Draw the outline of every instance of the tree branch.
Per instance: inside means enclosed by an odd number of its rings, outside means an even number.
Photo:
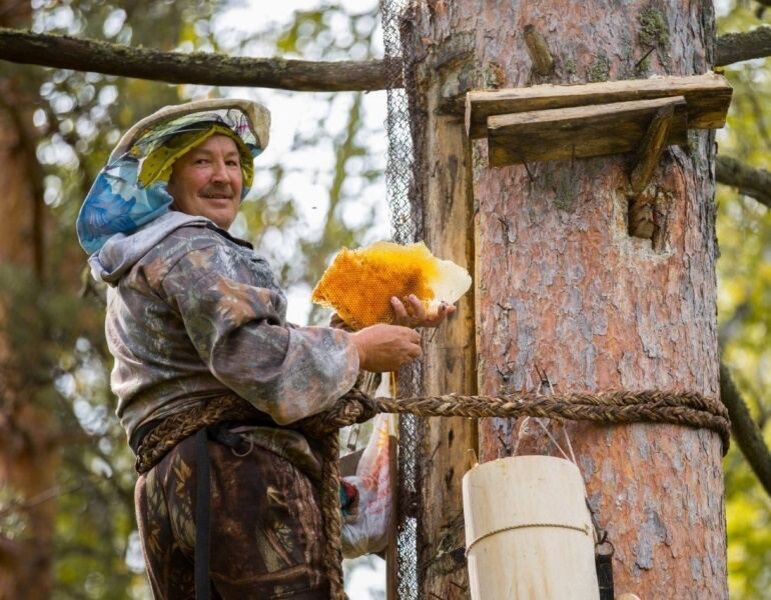
[[[751,167],[731,157],[725,156],[718,156],[716,160],[716,182],[738,188],[741,193],[750,196],[771,209],[771,172]]]
[[[716,66],[723,66],[751,59],[771,56],[771,27],[763,26],[749,32],[735,33],[722,35],[717,38]]]
[[[231,57],[220,54],[167,52],[59,35],[41,34],[0,27],[0,59],[12,62],[85,71],[173,83],[273,88],[300,91],[367,91],[387,89],[386,60],[324,62],[270,58]]]
[[[371,91],[388,88],[385,60],[324,62],[271,58],[230,57],[220,54],[167,52],[66,36],[34,33],[0,27],[0,59],[18,63],[69,69],[173,83],[273,88],[300,91]],[[723,66],[750,59],[771,55],[771,27],[764,26],[750,32],[727,34],[718,37],[716,66]]]
[[[753,420],[745,403],[731,378],[728,368],[721,361],[720,368],[720,389],[722,401],[727,408],[730,416],[733,436],[749,464],[767,493],[771,496],[771,454],[764,441],[761,432]]]

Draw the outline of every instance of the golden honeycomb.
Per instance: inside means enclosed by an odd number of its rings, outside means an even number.
[[[403,246],[389,242],[377,242],[368,247],[356,250],[343,248],[326,271],[312,293],[312,300],[316,303],[334,310],[347,325],[356,330],[378,323],[392,323],[395,315],[389,299],[394,296],[403,300],[412,293],[421,300],[430,312],[436,309],[440,301],[455,302],[470,286],[471,280],[467,272],[450,261],[444,261],[434,257],[422,242]]]

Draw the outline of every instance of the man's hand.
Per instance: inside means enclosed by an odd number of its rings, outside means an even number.
[[[420,357],[422,353],[420,342],[420,335],[412,329],[397,325],[375,324],[350,335],[359,354],[360,368],[372,372],[383,372],[396,371],[402,366]]]
[[[428,316],[422,301],[414,295],[411,295],[406,298],[406,302],[402,302],[396,297],[391,297],[391,304],[394,310],[395,316],[395,324],[413,328],[420,327],[437,327],[449,316],[453,314],[456,310],[455,306],[442,303],[439,307],[435,315]]]

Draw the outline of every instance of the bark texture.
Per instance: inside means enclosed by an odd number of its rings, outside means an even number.
[[[476,340],[478,388],[483,395],[537,388],[536,365],[545,370],[557,391],[640,390],[647,388],[690,389],[716,398],[719,392],[716,317],[714,163],[713,133],[691,131],[687,148],[667,147],[647,189],[634,196],[628,179],[635,155],[488,168],[486,142],[472,143],[473,194],[476,217]],[[451,106],[468,88],[520,87],[541,83],[561,84],[647,77],[654,74],[687,75],[705,73],[710,67],[715,24],[711,3],[613,2],[599,0],[577,3],[550,0],[509,3],[480,0],[419,3],[412,42],[418,78],[416,107],[427,121],[425,140],[436,136],[437,109]],[[615,593],[632,592],[641,597],[727,598],[721,442],[713,432],[669,426],[640,425],[607,427],[573,424],[566,426],[586,483],[590,503],[614,545]],[[479,426],[480,459],[487,460],[511,454],[557,453],[538,426],[491,418]],[[628,235],[628,205],[646,198],[657,207],[658,243]],[[529,60],[526,36],[539,31],[554,62],[552,73],[543,76]],[[441,148],[418,144],[421,176],[429,187],[433,160],[441,157]],[[440,526],[444,507],[437,505],[424,524],[425,541]],[[436,597],[463,598],[459,589],[443,588]],[[425,582],[440,579],[428,564]],[[424,558],[441,549],[424,549]],[[561,437],[561,425],[550,426]]]

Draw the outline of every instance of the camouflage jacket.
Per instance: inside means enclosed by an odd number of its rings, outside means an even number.
[[[118,399],[117,414],[129,437],[141,424],[180,412],[213,397],[235,392],[282,426],[326,409],[354,385],[359,370],[358,355],[346,331],[321,327],[297,327],[286,323],[286,300],[265,260],[255,255],[249,243],[232,237],[206,219],[171,211],[129,236],[115,235],[89,261],[95,278],[109,283],[106,323],[107,342],[115,361],[110,384]],[[298,432],[278,427],[256,427],[251,434],[254,441],[316,474],[318,465],[306,440]]]

